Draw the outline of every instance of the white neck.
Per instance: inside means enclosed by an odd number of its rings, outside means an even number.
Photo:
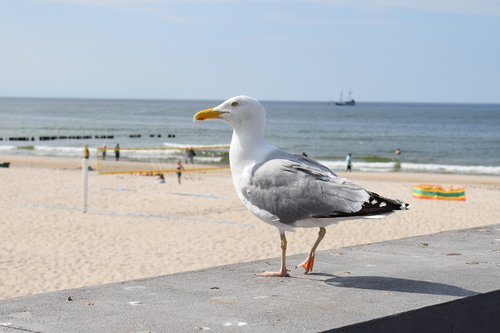
[[[245,135],[247,133],[240,131],[238,132],[234,131],[233,132],[229,155],[231,170],[233,178],[237,177],[238,178],[245,168],[250,167],[263,160],[265,156],[275,148],[264,141],[262,137],[258,139]]]

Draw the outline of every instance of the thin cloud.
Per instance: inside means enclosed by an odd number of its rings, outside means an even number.
[[[36,2],[57,3],[67,4],[82,5],[91,6],[112,7],[117,7],[135,5],[143,5],[166,2],[161,0],[35,0]]]
[[[356,25],[356,26],[363,25],[391,25],[398,23],[395,21],[387,20],[365,19],[348,19],[326,18],[306,18],[302,16],[291,13],[282,12],[278,13],[274,12],[268,12],[258,16],[264,21],[271,22],[288,23],[308,25]]]
[[[231,0],[184,0],[186,1],[178,0],[33,0],[38,2],[55,3],[69,4],[90,6],[111,7],[115,7],[119,8],[133,6],[139,6],[143,7],[156,4],[161,5],[161,4],[184,3],[214,3],[235,2]]]
[[[178,13],[171,10],[165,4],[178,2],[177,1],[167,0],[31,0],[41,3],[54,3],[66,5],[109,8],[114,10],[131,11],[143,13],[152,16],[167,20],[167,21],[181,23],[195,23],[201,20],[199,17],[195,17]]]
[[[432,12],[451,13],[466,15],[500,16],[500,1],[496,0],[259,0],[255,1],[243,0],[138,0],[33,0],[38,2],[57,3],[90,6],[109,7],[121,9],[126,8],[145,8],[155,5],[166,5],[176,3],[200,3],[217,5],[225,3],[254,3],[258,4],[273,3],[300,3],[309,4],[312,2],[328,5],[336,5],[349,7],[353,6],[365,10],[376,10],[393,8]]]
[[[433,12],[452,13],[466,15],[500,16],[500,1],[496,0],[314,0],[319,3],[334,5],[353,6],[364,9],[379,9],[388,8],[407,9],[421,11]],[[305,0],[297,0],[305,3]]]

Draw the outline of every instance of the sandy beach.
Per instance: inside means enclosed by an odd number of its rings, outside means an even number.
[[[82,176],[80,159],[11,156],[1,155],[0,161],[11,161],[11,168],[0,168],[0,208],[0,299],[56,290],[148,277],[279,256],[279,237],[276,229],[262,222],[245,209],[235,194],[229,170],[183,174],[183,184],[178,184],[175,174],[165,174],[166,184],[159,184],[156,177],[129,175],[98,175],[95,171],[89,174],[89,206],[87,214],[82,214]],[[451,175],[447,174],[367,173],[340,174],[376,193],[411,203],[412,209],[406,212],[400,212],[382,220],[355,220],[330,226],[319,250],[329,249],[433,233],[500,223],[500,177]],[[420,200],[411,197],[412,185],[421,183],[465,186],[467,201],[463,202]],[[288,233],[288,254],[307,253],[318,233],[315,228]],[[288,262],[292,276],[303,272],[292,269],[296,262]]]

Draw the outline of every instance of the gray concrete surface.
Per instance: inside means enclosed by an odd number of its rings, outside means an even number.
[[[388,318],[397,318],[400,314],[422,313],[437,306],[446,314],[448,304],[461,304],[454,301],[471,300],[482,303],[481,295],[489,295],[488,302],[495,302],[500,294],[496,293],[484,294],[500,289],[500,224],[482,228],[448,232],[374,244],[317,252],[314,274],[305,275],[299,270],[291,269],[291,278],[266,278],[254,276],[256,272],[278,268],[278,258],[152,278],[41,294],[4,300],[0,301],[0,332],[191,332],[202,331],[223,332],[318,332]],[[288,257],[289,266],[303,261],[304,255]],[[486,315],[496,321],[500,316],[500,299],[498,309]],[[440,321],[439,312],[429,310]]]

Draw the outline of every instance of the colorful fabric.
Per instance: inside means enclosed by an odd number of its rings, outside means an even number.
[[[461,201],[465,201],[465,187],[458,188],[454,188],[450,186],[446,189],[438,185],[414,185],[413,188],[412,193],[415,198],[424,199],[444,200]]]

